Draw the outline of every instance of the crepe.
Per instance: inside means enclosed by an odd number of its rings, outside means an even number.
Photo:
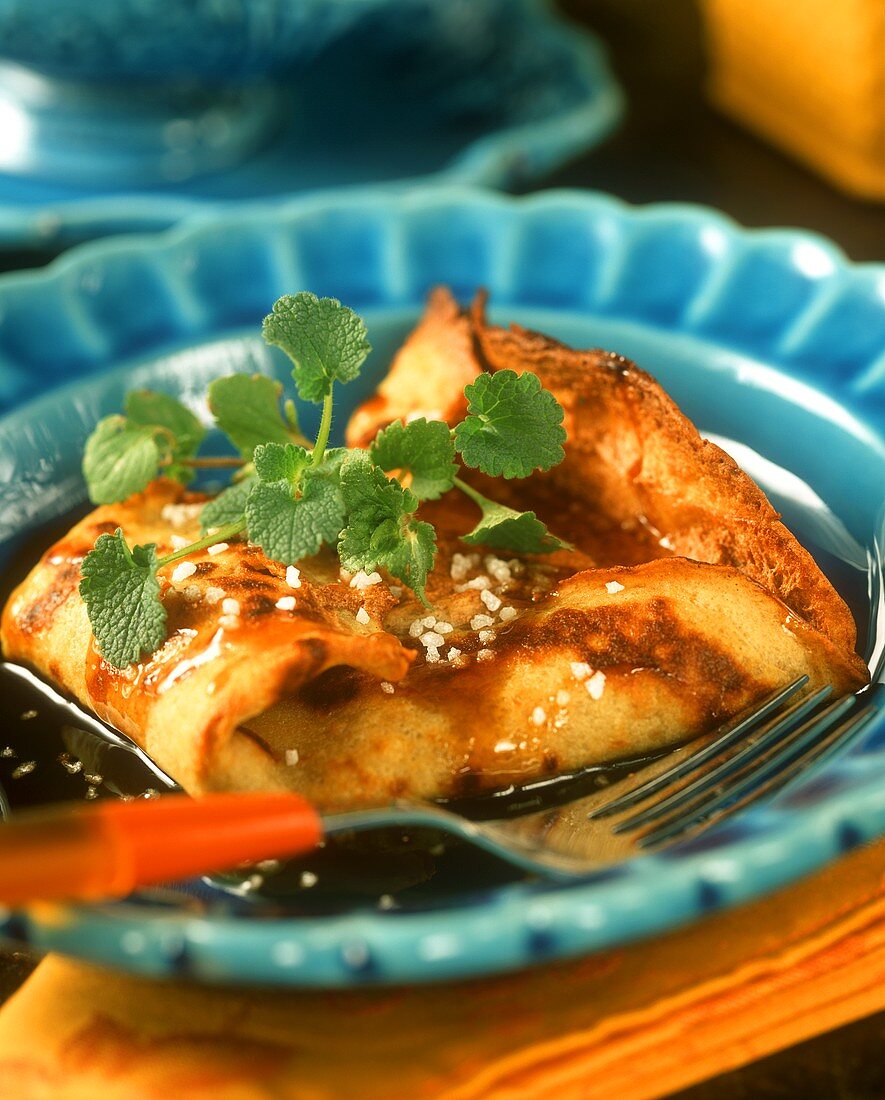
[[[578,548],[539,556],[466,554],[458,538],[476,523],[476,507],[458,493],[424,505],[421,514],[438,527],[439,555],[428,585],[432,614],[398,584],[342,574],[331,551],[303,561],[297,578],[244,541],[194,555],[195,574],[175,580],[175,565],[161,571],[169,639],[156,653],[126,670],[115,670],[98,655],[78,588],[80,562],[100,534],[121,527],[130,543],[156,542],[161,555],[198,536],[201,498],[164,479],[126,502],[97,508],[48,552],[10,599],[1,622],[5,656],[29,663],[133,738],[189,791],[292,788],[327,810],[383,804],[397,798],[459,797],[647,752],[708,731],[799,675],[842,692],[859,688],[868,674],[848,643],[850,613],[753,484],[725,455],[704,443],[655,382],[622,359],[573,351],[518,329],[511,333],[486,326],[479,306],[468,319],[445,291],[437,291],[424,320],[398,355],[390,385],[352,419],[351,438],[366,438],[396,414],[463,415],[463,384],[485,366],[535,370],[566,408],[566,461],[552,474],[517,485],[495,482],[493,494],[535,509]],[[422,406],[421,377],[427,379],[434,409]],[[447,376],[448,347],[454,347],[453,380]]]
[[[524,509],[533,507],[557,533],[579,544],[601,563],[630,564],[676,554],[706,563],[731,565],[761,584],[842,648],[854,650],[857,631],[851,613],[809,554],[784,525],[762,491],[723,450],[703,438],[657,382],[625,357],[599,349],[580,351],[514,324],[505,329],[486,322],[484,293],[478,294],[468,315],[460,312],[448,291],[440,287],[431,294],[425,319],[413,338],[421,336],[419,356],[408,341],[393,367],[400,392],[419,394],[416,378],[429,377],[431,401],[416,399],[409,410],[387,398],[390,386],[355,415],[347,432],[350,445],[363,445],[396,417],[430,415],[429,407],[453,410],[452,425],[463,415],[455,397],[468,379],[461,351],[462,327],[469,315],[473,339],[472,376],[503,369],[534,372],[563,406],[568,439],[564,461],[548,473],[536,474],[526,482],[495,482],[493,497]],[[433,364],[445,361],[449,347],[458,355],[459,368],[447,385]],[[439,346],[432,356],[426,349],[430,334]],[[473,477],[478,485],[492,485],[480,476]]]
[[[407,421],[411,415],[423,415],[430,419],[440,419],[453,424],[463,419],[468,407],[463,390],[478,374],[471,318],[464,313],[447,288],[439,286],[430,292],[424,314],[395,357],[388,373],[373,396],[354,412],[347,429],[348,439],[352,446],[368,446],[379,428],[398,418]]]

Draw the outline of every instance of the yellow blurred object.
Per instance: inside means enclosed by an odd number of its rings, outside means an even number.
[[[121,975],[50,955],[0,1013],[0,1100],[169,1100],[392,1100],[654,1100],[885,1007],[885,841],[866,847],[777,893],[652,940],[521,973],[447,985],[334,991],[214,988]]]
[[[885,200],[885,1],[875,0],[703,0],[711,65],[710,92],[717,106],[770,141],[798,157],[841,188],[865,198]]]

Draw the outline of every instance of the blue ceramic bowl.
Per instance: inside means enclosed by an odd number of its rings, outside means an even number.
[[[186,2],[163,0],[0,0],[0,55],[46,74],[78,79],[163,78],[181,79],[210,78],[223,81],[266,74],[316,51],[381,7],[396,7],[401,18],[410,19],[410,7],[416,15],[426,17],[431,10],[424,0],[190,0]],[[487,7],[486,0],[475,0],[478,7]]]
[[[184,217],[213,215],[252,203],[362,184],[400,184],[426,180],[506,187],[523,186],[601,140],[620,119],[623,97],[608,67],[602,47],[593,36],[554,17],[539,0],[319,0],[326,12],[360,12],[360,19],[321,52],[267,81],[237,79],[234,61],[226,84],[158,79],[136,85],[109,72],[102,80],[43,75],[1,61],[13,38],[3,34],[3,13],[10,0],[0,0],[0,246],[56,247],[100,235],[168,228]],[[261,11],[260,3],[224,0],[186,10],[244,13]],[[191,34],[169,35],[168,45],[185,53],[201,48]],[[126,31],[117,48],[141,49],[138,33]],[[294,13],[313,7],[307,0],[293,0],[276,8]],[[165,19],[182,19],[183,4],[164,4]],[[93,19],[108,18],[103,2],[89,7]],[[138,0],[146,12],[158,7],[154,0]]]
[[[464,298],[482,284],[491,290],[494,316],[538,327],[577,345],[616,348],[654,373],[702,430],[728,442],[851,598],[860,620],[862,644],[878,672],[885,635],[864,588],[880,528],[885,482],[885,269],[851,266],[832,245],[809,234],[787,231],[745,232],[717,213],[687,206],[629,207],[606,197],[562,192],[516,200],[450,188],[397,198],[381,192],[312,200],[149,239],[120,239],[76,249],[46,270],[0,280],[0,379],[7,404],[52,385],[62,386],[0,420],[0,552],[7,559],[23,532],[65,511],[84,496],[78,456],[95,419],[118,408],[127,388],[148,383],[177,393],[196,407],[208,379],[236,368],[280,372],[283,367],[255,338],[259,321],[277,295],[300,288],[340,297],[365,315],[376,350],[363,384],[342,390],[342,398],[356,403],[383,373],[388,356],[416,317],[427,288],[444,281]],[[142,973],[190,975],[196,979],[326,986],[444,979],[495,972],[589,952],[661,931],[775,889],[885,831],[885,721],[880,717],[859,742],[813,777],[693,843],[622,863],[595,880],[566,886],[524,881],[423,898],[386,913],[368,902],[329,915],[256,916],[193,899],[169,907],[143,895],[118,904],[72,907],[46,921],[37,911],[0,918],[8,936]]]

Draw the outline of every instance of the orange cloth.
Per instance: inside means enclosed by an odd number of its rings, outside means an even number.
[[[0,1099],[7,1100],[163,1100],[177,1096],[205,1100],[387,1100],[393,1095],[427,1100],[650,1100],[885,1007],[885,842],[866,848],[789,889],[663,937],[588,958],[515,975],[445,986],[340,992],[275,992],[201,987],[121,976],[50,956],[0,1013]]]
[[[885,201],[885,4],[880,0],[797,0],[774,5],[768,0],[701,0],[706,19],[712,99],[722,110],[799,158],[845,190],[870,199]]]

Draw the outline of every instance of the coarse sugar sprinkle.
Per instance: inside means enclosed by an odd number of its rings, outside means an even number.
[[[498,583],[502,585],[509,583],[512,578],[512,572],[510,564],[506,561],[493,555],[487,555],[484,561],[484,566],[486,570],[494,579]]]
[[[363,570],[359,570],[351,579],[349,583],[350,587],[362,590],[380,583],[382,579],[380,573],[374,571],[368,574]]]
[[[193,562],[187,561],[183,561],[178,564],[173,571],[171,577],[172,584],[177,584],[187,579],[196,573],[196,566]]]
[[[494,625],[494,620],[491,616],[484,614],[478,614],[470,620],[470,628],[477,631]]]
[[[488,589],[481,591],[480,596],[482,601],[489,610],[489,611],[494,612],[498,611],[502,604],[501,599],[490,591]]]
[[[450,567],[450,575],[453,580],[457,582],[465,581],[470,571],[478,567],[480,559],[479,555],[475,553],[466,555],[461,553],[456,552],[453,555]]]

